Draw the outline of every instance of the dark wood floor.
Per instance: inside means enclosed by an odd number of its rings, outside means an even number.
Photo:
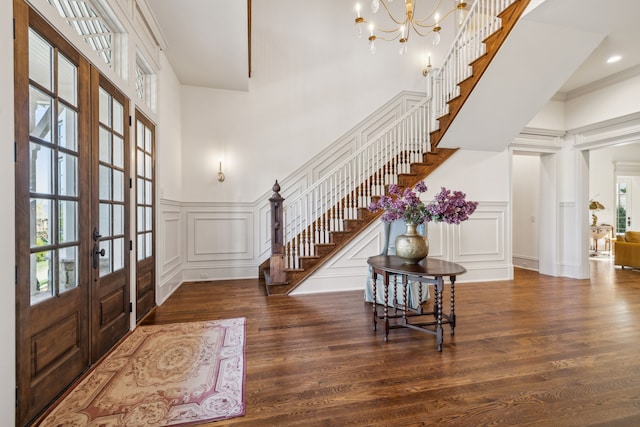
[[[291,297],[266,297],[256,280],[231,281],[185,284],[143,322],[148,324],[226,318],[243,316],[247,318],[246,377],[246,416],[210,425],[275,426],[393,426],[442,424],[456,426],[640,426],[640,271],[615,269],[607,261],[592,261],[592,280],[578,280],[542,276],[530,271],[517,270],[514,281],[460,284],[456,288],[456,336],[449,336],[447,327],[442,354],[435,350],[435,336],[405,329],[391,331],[389,342],[385,343],[380,329],[376,334],[371,327],[371,305],[364,303],[362,291]]]

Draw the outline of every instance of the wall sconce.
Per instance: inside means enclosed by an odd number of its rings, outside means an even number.
[[[430,59],[430,54],[428,57],[428,63],[424,69],[423,68],[422,75],[426,77],[430,72],[432,68],[431,62]]]
[[[219,165],[219,170],[217,176],[218,174],[218,180],[219,182],[223,182],[225,180],[225,176],[223,172],[222,171],[222,163],[220,160]]]

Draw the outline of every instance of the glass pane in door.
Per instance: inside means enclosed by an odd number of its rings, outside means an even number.
[[[43,301],[54,296],[52,259],[53,253],[52,251],[33,252],[30,257],[31,273],[30,275],[31,279],[31,303],[32,305]]]
[[[78,286],[78,249],[77,245],[59,249],[59,267],[58,269],[60,277],[60,293],[66,292]]]
[[[38,34],[29,28],[29,76],[30,80],[48,90],[52,90],[53,74],[53,56],[54,50],[52,46]]]
[[[52,148],[45,146],[41,144],[32,142],[30,145],[30,190],[32,193],[49,194],[53,193],[53,181],[52,177],[53,173],[53,161],[54,153]]]
[[[51,142],[51,135],[53,119],[52,120],[53,106],[53,100],[51,96],[34,87],[30,87],[30,101],[29,105],[30,109],[30,136],[37,138],[44,142]]]
[[[124,125],[125,121],[123,105],[104,89],[100,87],[99,96],[99,116],[100,120],[99,139],[99,162],[98,187],[100,203],[99,208],[99,224],[101,237],[99,247],[105,251],[100,258],[99,272],[102,277],[125,268],[124,209],[126,192],[125,162]]]
[[[63,55],[58,55],[58,95],[67,102],[74,106],[77,106],[77,69],[73,63]]]

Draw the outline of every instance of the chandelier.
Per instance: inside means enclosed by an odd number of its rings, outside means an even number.
[[[423,37],[433,34],[433,44],[437,45],[440,40],[441,22],[458,10],[458,26],[463,23],[466,11],[467,3],[463,0],[454,0],[454,7],[441,16],[437,12],[443,0],[438,0],[435,5],[427,15],[422,18],[417,18],[415,13],[419,12],[416,7],[419,0],[405,0],[405,15],[397,18],[390,9],[389,4],[394,0],[371,0],[371,13],[376,14],[382,5],[388,17],[392,22],[388,28],[379,26],[361,16],[361,4],[356,4],[356,15],[355,23],[357,36],[361,39],[364,25],[368,27],[369,34],[368,38],[370,51],[374,54],[376,49],[375,40],[393,41],[398,40],[400,44],[399,54],[407,53],[407,43],[413,30],[418,36]]]

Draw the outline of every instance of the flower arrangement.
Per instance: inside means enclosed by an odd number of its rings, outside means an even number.
[[[415,185],[415,192],[410,188],[406,188],[402,191],[396,184],[389,186],[389,195],[384,195],[376,202],[372,202],[368,208],[372,213],[383,209],[382,221],[388,223],[401,218],[408,224],[421,224],[425,222],[444,222],[450,224],[458,224],[468,219],[471,214],[476,210],[478,203],[466,200],[466,195],[460,191],[452,191],[442,187],[440,192],[435,196],[435,200],[426,204],[420,199],[419,194],[427,191],[427,185],[422,181]]]

